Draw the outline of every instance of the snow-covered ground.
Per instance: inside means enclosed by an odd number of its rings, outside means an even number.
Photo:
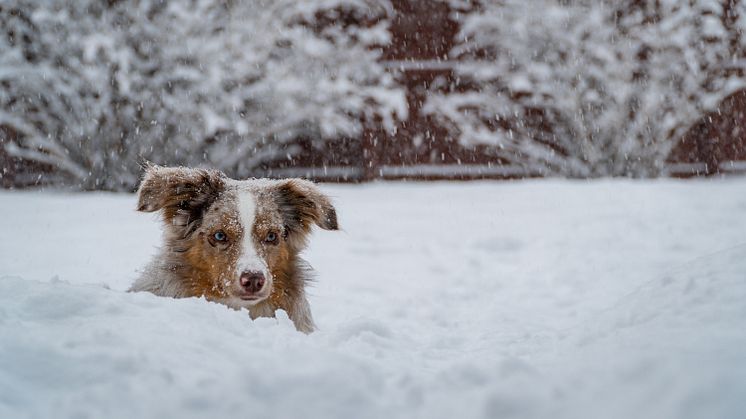
[[[746,178],[714,181],[531,181],[492,183],[394,183],[323,186],[335,199],[343,232],[316,232],[306,256],[319,274],[310,301],[320,330],[309,336],[296,332],[286,317],[251,321],[247,315],[200,299],[175,300],[124,292],[160,241],[156,217],[135,212],[133,195],[2,192],[0,200],[0,418],[257,418],[280,417],[331,418],[738,418],[746,413]]]

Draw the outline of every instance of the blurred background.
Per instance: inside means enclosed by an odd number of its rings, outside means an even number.
[[[132,190],[137,184],[143,160],[160,164],[216,167],[235,177],[307,177],[315,180],[356,182],[377,179],[459,179],[545,177],[685,177],[746,172],[746,39],[746,2],[739,0],[500,1],[438,0],[258,0],[250,1],[76,0],[4,0],[0,7],[0,183],[4,188],[57,185],[83,189]]]

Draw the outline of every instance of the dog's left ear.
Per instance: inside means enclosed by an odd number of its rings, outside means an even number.
[[[277,195],[277,202],[289,233],[299,232],[308,233],[313,223],[326,230],[338,230],[336,211],[329,199],[314,183],[301,179],[281,180],[276,186]]]

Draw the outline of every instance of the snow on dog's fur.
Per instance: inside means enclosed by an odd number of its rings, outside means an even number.
[[[139,189],[138,210],[146,212],[161,211],[165,226],[164,245],[132,287],[130,291],[148,291],[157,295],[171,297],[204,297],[236,309],[246,308],[252,317],[272,317],[277,309],[285,310],[298,330],[308,333],[315,328],[304,289],[310,271],[300,256],[313,223],[326,230],[338,230],[336,212],[329,199],[311,182],[299,179],[275,180],[262,179],[234,180],[215,170],[149,166]]]

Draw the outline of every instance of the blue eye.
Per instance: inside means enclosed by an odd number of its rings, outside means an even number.
[[[265,240],[265,242],[270,243],[274,243],[277,239],[277,234],[274,232],[269,232],[266,237]]]
[[[227,240],[227,236],[224,232],[220,231],[214,233],[213,237],[216,241],[220,241],[221,242]]]

